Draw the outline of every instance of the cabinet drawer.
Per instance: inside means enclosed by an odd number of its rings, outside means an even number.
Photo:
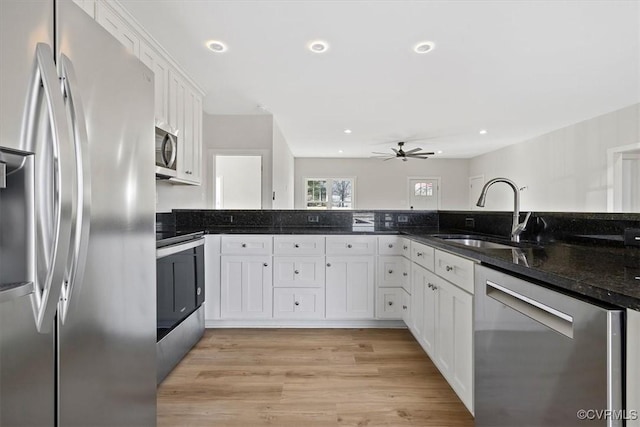
[[[435,250],[435,273],[464,290],[472,294],[474,293],[474,262],[468,259],[464,258],[439,250]]]
[[[402,253],[402,255],[409,259],[411,258],[411,240],[407,238],[401,236],[400,241],[400,246]]]
[[[380,319],[391,319],[400,320],[403,316],[403,296],[404,290],[401,288],[377,288],[377,302],[376,317]]]
[[[426,268],[431,271],[434,271],[434,248],[428,246],[417,242],[411,241],[411,260],[416,263]]]
[[[274,300],[273,317],[279,319],[320,319],[324,318],[324,289],[309,289],[287,288],[274,288]]]
[[[402,245],[402,240],[404,239],[399,236],[378,236],[378,255],[403,255]]]
[[[379,256],[377,264],[377,285],[380,287],[402,287],[405,276],[402,274],[405,273],[405,266],[403,262],[404,258],[401,256]]]
[[[276,256],[274,259],[274,286],[279,287],[323,287],[325,282],[325,267],[324,256],[308,257],[290,257]]]
[[[326,255],[371,255],[375,254],[375,250],[377,239],[373,236],[328,236],[326,239]]]
[[[270,255],[272,251],[272,243],[273,237],[270,235],[249,235],[235,236],[223,235],[221,241],[221,254],[230,254],[263,255]]]
[[[279,255],[324,255],[325,249],[325,240],[323,236],[311,236],[297,235],[295,236],[274,236],[274,254]]]

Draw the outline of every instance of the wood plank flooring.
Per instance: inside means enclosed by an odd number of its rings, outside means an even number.
[[[264,426],[303,427],[328,426],[402,426],[473,427],[473,418],[407,329],[208,329],[203,338],[158,388],[158,426],[231,426],[254,427]]]

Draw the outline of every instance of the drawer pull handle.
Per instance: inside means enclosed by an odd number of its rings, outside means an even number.
[[[403,272],[403,276],[406,276],[404,277],[408,276],[408,273],[407,272]]]
[[[433,285],[432,288],[435,292],[438,288],[436,285]]]
[[[389,301],[388,304],[389,306],[393,306],[393,301]]]
[[[200,296],[201,294],[201,287],[198,287],[197,290],[197,296]]]
[[[246,248],[247,244],[246,246],[246,243],[242,243],[241,246],[244,248]]]
[[[297,306],[298,306],[301,304],[297,301],[296,301],[293,303]]]
[[[408,308],[406,307],[408,306],[404,305],[402,306],[403,310],[406,310]]]
[[[352,248],[352,246],[353,245],[349,244],[348,243],[347,248]]]
[[[407,244],[406,246],[405,244],[403,247],[404,250],[407,250],[408,248]]]
[[[390,274],[393,274],[393,270],[389,269],[391,270],[388,270],[389,275]]]
[[[331,264],[329,263],[326,264],[327,267],[331,267]]]
[[[454,268],[450,266],[446,265],[448,266],[445,267],[446,271],[452,271]]]
[[[296,248],[299,248],[300,247],[299,244],[295,243],[297,244],[294,244],[295,249]]]
[[[393,244],[389,244],[388,246],[389,248],[393,248]]]
[[[295,274],[299,274],[299,270],[295,270],[294,272]]]
[[[264,267],[268,267],[268,263],[264,263],[263,265]]]
[[[421,252],[417,252],[416,255],[419,256],[423,256],[423,253]]]
[[[428,287],[433,289],[434,288],[436,287],[431,283],[428,283]]]

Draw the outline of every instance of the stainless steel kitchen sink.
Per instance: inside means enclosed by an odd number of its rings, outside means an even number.
[[[454,243],[466,246],[484,249],[524,249],[533,247],[534,246],[526,243],[512,242],[505,240],[496,239],[484,236],[451,234],[452,235],[445,234],[441,235],[433,235],[432,237],[444,240],[449,243]]]
[[[446,242],[456,243],[464,245],[478,248],[491,249],[513,249],[515,246],[511,246],[486,240],[481,240],[470,238],[445,238]]]

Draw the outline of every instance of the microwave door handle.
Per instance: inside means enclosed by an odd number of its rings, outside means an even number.
[[[31,268],[34,279],[34,291],[32,295],[33,307],[37,330],[41,333],[48,333],[52,331],[66,269],[71,237],[71,217],[73,209],[73,174],[74,152],[72,147],[62,94],[60,90],[59,80],[53,60],[54,56],[51,47],[43,43],[38,43],[36,47],[33,76],[30,87],[23,131],[26,143],[30,149],[37,146],[36,141],[44,136],[39,135],[40,106],[44,98],[49,122],[53,156],[53,207],[37,215],[53,215],[53,225],[50,242],[34,230],[33,237],[35,245],[49,245],[46,249],[48,268],[41,283],[37,273],[35,248],[29,250]],[[36,225],[36,208],[32,204],[31,223]],[[35,197],[47,197],[36,188]]]
[[[73,64],[67,56],[62,53],[60,61],[63,89],[69,109],[72,125],[73,137],[76,160],[76,207],[72,221],[73,226],[71,240],[71,245],[67,270],[67,279],[62,288],[59,309],[60,318],[63,324],[66,320],[74,291],[83,280],[88,247],[91,211],[91,174],[88,145],[88,137],[85,114],[81,97],[78,91],[77,78]]]
[[[166,168],[167,166],[168,168],[170,159],[167,155],[167,145],[170,141],[169,137],[166,133],[161,143],[160,152],[163,164]]]

